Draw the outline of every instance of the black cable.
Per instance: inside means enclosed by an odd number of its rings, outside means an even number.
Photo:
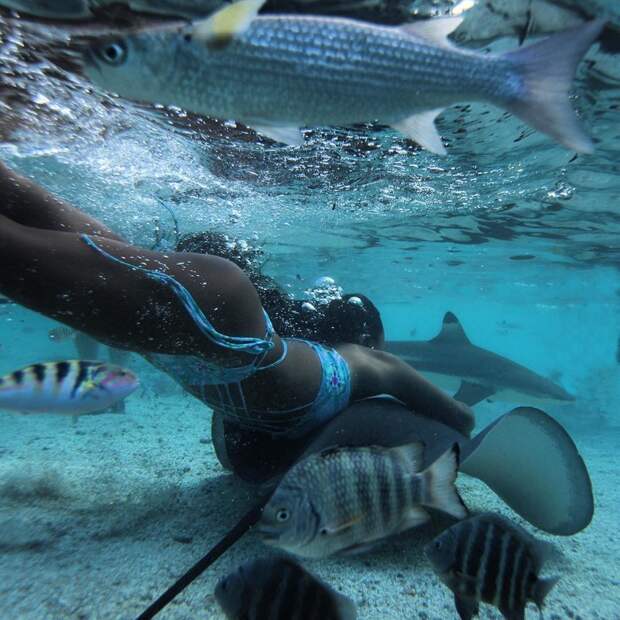
[[[136,620],[150,620],[197,578],[226,551],[236,542],[259,520],[264,506],[270,496],[265,496],[248,512],[240,520],[213,548],[146,609],[143,613],[138,616]]]

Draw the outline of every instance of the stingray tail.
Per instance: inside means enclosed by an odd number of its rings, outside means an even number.
[[[571,535],[585,528],[591,521],[594,509],[591,482],[584,462],[571,438],[562,426],[543,411],[528,407],[521,407],[512,410],[490,425],[463,447],[460,471],[483,481],[501,497],[512,509],[541,530],[558,535]]]

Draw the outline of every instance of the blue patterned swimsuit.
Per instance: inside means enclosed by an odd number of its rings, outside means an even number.
[[[227,367],[199,356],[147,353],[142,355],[152,364],[172,377],[186,389],[209,405],[219,415],[243,429],[258,431],[280,436],[299,437],[322,425],[348,406],[351,394],[351,377],[347,361],[334,349],[311,341],[294,339],[282,339],[283,349],[282,355],[272,364],[262,365],[264,358],[274,347],[273,338],[274,330],[268,315],[264,312],[266,331],[264,338],[256,338],[229,336],[218,332],[204,314],[187,289],[169,274],[131,264],[112,255],[100,247],[87,235],[81,235],[82,240],[103,256],[128,268],[139,271],[169,287],[180,300],[197,326],[209,341],[225,349],[253,355],[254,359],[248,365]],[[281,410],[259,410],[247,407],[243,390],[243,381],[256,373],[277,366],[286,358],[289,340],[297,340],[312,348],[319,360],[322,370],[321,382],[316,396],[312,402],[297,407]]]

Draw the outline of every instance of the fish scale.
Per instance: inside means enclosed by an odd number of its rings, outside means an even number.
[[[256,116],[256,107],[278,104],[282,120],[297,122],[332,124],[377,118],[387,121],[399,119],[426,103],[425,94],[433,105],[453,103],[456,99],[452,84],[458,77],[464,91],[473,94],[483,89],[494,91],[508,69],[507,62],[484,60],[462,51],[434,48],[397,29],[372,27],[349,27],[348,21],[297,17],[258,17],[247,32],[236,38],[223,50],[212,51],[199,43],[190,44],[189,56],[195,61],[176,67],[182,72],[188,71],[190,75],[177,78],[194,88],[175,95],[225,115],[232,110],[217,110],[220,95],[227,101],[237,101],[243,117],[243,102],[245,95],[251,98],[252,116]],[[436,101],[439,94],[445,94],[446,100]],[[286,93],[284,104],[281,100],[283,87]],[[200,89],[199,82],[209,87]]]
[[[186,42],[182,31],[172,30],[139,34],[128,39],[149,67],[161,101],[193,109],[200,108],[214,115],[251,120],[269,117],[277,104],[281,120],[309,124],[336,124],[378,118],[386,122],[407,116],[427,103],[449,105],[466,93],[499,93],[511,64],[461,50],[433,46],[398,28],[362,24],[345,19],[298,16],[261,16],[254,20],[247,31],[235,38],[222,49],[214,50],[197,41]],[[461,90],[455,94],[453,84],[458,79]],[[171,71],[161,71],[170,65]]]

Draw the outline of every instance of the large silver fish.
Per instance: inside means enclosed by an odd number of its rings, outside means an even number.
[[[295,146],[302,142],[301,126],[346,125],[377,120],[391,126],[437,154],[446,153],[433,121],[445,108],[460,101],[485,101],[504,108],[567,147],[580,152],[590,152],[593,148],[569,103],[568,94],[578,63],[604,27],[604,21],[597,19],[529,46],[502,55],[484,54],[456,48],[445,38],[460,22],[460,18],[442,18],[394,27],[380,26],[349,19],[290,15],[256,15],[264,0],[241,0],[190,26],[157,28],[89,46],[84,55],[86,75],[96,84],[130,99],[177,106],[199,114],[240,121],[272,139]]]
[[[52,413],[78,416],[104,410],[125,398],[139,386],[138,378],[130,371],[115,365],[98,362],[78,360],[39,363],[17,370],[0,378],[0,410],[11,410],[26,413]]]
[[[258,529],[266,542],[305,557],[324,557],[340,551],[362,550],[370,547],[380,540],[422,524],[430,518],[424,507],[431,507],[445,512],[457,518],[465,517],[467,512],[454,486],[458,465],[458,445],[447,451],[426,470],[420,472],[424,449],[423,443],[416,442],[395,448],[334,448],[312,455],[293,466],[280,483],[264,509]]]

